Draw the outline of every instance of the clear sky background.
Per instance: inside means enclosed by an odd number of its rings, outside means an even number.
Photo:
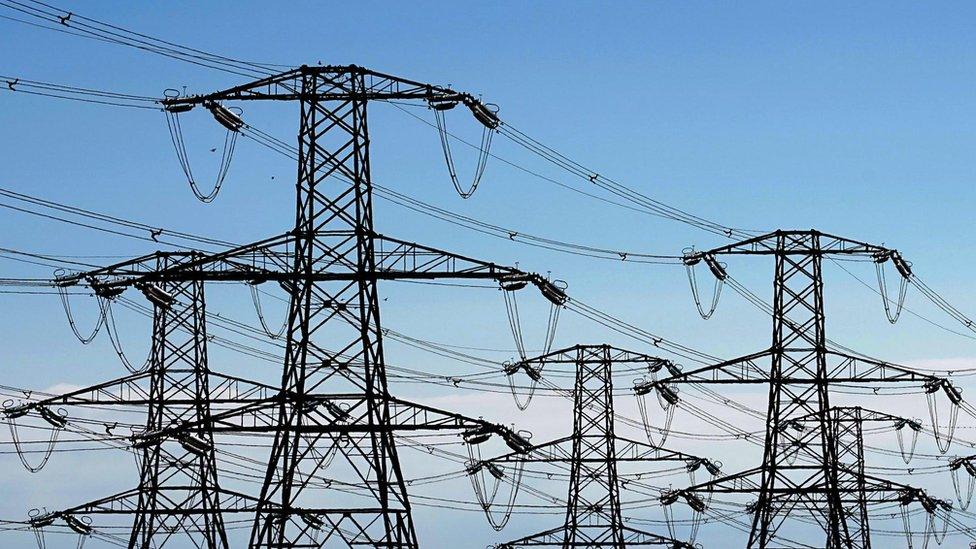
[[[976,42],[976,7],[967,3],[673,3],[339,3],[175,2],[164,4],[97,2],[60,7],[171,41],[242,59],[284,64],[354,64],[478,94],[501,107],[500,118],[575,160],[654,198],[727,225],[752,229],[813,228],[899,249],[922,278],[963,311],[975,312],[973,247]],[[161,114],[6,93],[0,95],[0,187],[164,227],[242,243],[282,232],[292,223],[294,164],[242,138],[222,193],[212,205],[196,202],[177,164]],[[462,201],[450,185],[435,130],[389,105],[371,106],[373,176],[378,183],[453,211],[531,234],[631,252],[678,254],[685,246],[714,247],[727,241],[701,230],[589,199],[493,159],[475,196]],[[566,279],[574,296],[639,326],[720,357],[736,356],[768,347],[769,318],[727,290],[713,320],[702,321],[693,307],[683,267],[581,258],[480,235],[377,201],[376,225],[379,232]],[[156,97],[167,87],[203,92],[237,85],[241,78],[133,50],[0,20],[0,74]],[[945,369],[970,367],[976,360],[974,336],[910,290],[907,305],[920,315],[966,335],[954,334],[908,314],[894,327],[887,322],[877,295],[833,265],[826,265],[828,335],[839,342],[887,360]],[[123,373],[104,335],[85,348],[72,338],[55,295],[0,294],[1,384],[37,389],[91,384]],[[413,336],[465,346],[511,349],[502,300],[491,290],[385,284],[384,324]],[[127,456],[125,474],[105,478],[116,457],[56,454],[49,469],[30,476],[11,453],[0,454],[0,491],[18,495],[0,502],[3,519],[21,518],[28,507],[64,507],[132,484],[138,480]],[[0,247],[104,263],[153,250],[151,243],[108,235],[4,209],[0,214]],[[567,402],[551,398],[520,414],[505,395],[395,383],[398,394],[516,423],[543,438],[566,433]],[[418,509],[418,530],[429,547],[480,547],[559,524],[560,515],[524,516],[496,535],[476,512]],[[220,133],[204,110],[185,116],[191,159],[204,185],[215,170]],[[605,341],[647,352],[644,346],[566,312],[555,346]],[[466,375],[477,368],[390,343],[388,362],[444,375]],[[247,121],[292,143],[298,116],[294,106],[244,106]],[[494,152],[507,160],[580,189],[599,192],[499,137]],[[730,272],[766,299],[770,296],[772,263],[761,258],[730,260]],[[255,324],[246,289],[220,288],[212,294],[211,309]],[[274,378],[275,368],[215,350],[213,368]],[[146,352],[147,321],[120,315],[121,330],[133,355]],[[703,450],[743,467],[758,463],[758,451],[736,462],[736,450],[677,440],[680,450]],[[0,270],[4,277],[49,277],[51,269],[3,259]],[[893,396],[872,405],[927,419],[923,398],[899,404]],[[458,109],[447,116],[453,132],[475,139],[479,127]],[[472,499],[467,485],[417,488],[424,494]],[[471,171],[475,152],[455,143],[462,180]],[[544,303],[527,298],[528,320],[540,326]],[[874,266],[859,263],[849,268],[873,287]],[[92,319],[92,304],[78,300],[80,320]],[[284,308],[268,303],[268,317],[280,319]],[[634,413],[633,397],[623,396],[621,407]],[[527,325],[530,347],[542,331]],[[430,122],[427,109],[410,110]],[[505,353],[482,353],[502,361]]]

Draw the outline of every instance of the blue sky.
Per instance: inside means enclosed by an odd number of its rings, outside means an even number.
[[[972,221],[976,103],[972,100],[976,66],[973,4],[888,2],[836,3],[514,3],[292,3],[178,2],[156,5],[101,1],[63,7],[151,35],[243,59],[291,64],[355,64],[476,93],[501,106],[501,119],[597,171],[657,199],[728,225],[757,229],[815,228],[900,249],[921,276],[963,311],[976,311],[972,291]],[[195,201],[178,167],[161,114],[87,105],[8,93],[0,96],[1,187],[145,222],[244,243],[284,231],[292,221],[294,165],[242,139],[223,192],[210,206]],[[635,252],[675,254],[687,246],[710,247],[725,243],[718,236],[581,197],[493,160],[476,195],[465,201],[453,194],[434,130],[386,104],[370,111],[375,181],[453,211],[542,236]],[[377,202],[378,231],[567,279],[571,294],[631,322],[718,356],[742,354],[768,346],[769,320],[729,291],[709,322],[697,318],[682,268],[578,258],[485,237]],[[0,75],[153,96],[170,87],[202,92],[239,84],[240,78],[148,54],[0,20]],[[84,348],[72,339],[55,296],[0,295],[0,326],[10,339],[1,352],[4,384],[41,389],[63,384],[83,385],[122,374],[105,338]],[[974,342],[909,316],[890,327],[877,296],[837,268],[827,268],[829,337],[872,355],[899,362],[965,366],[974,356]],[[449,288],[432,290],[390,285],[383,314],[387,327],[461,345],[511,348],[500,298],[486,290]],[[152,246],[6,211],[0,212],[0,247],[58,255],[124,256],[147,252]],[[191,159],[205,182],[218,158],[208,152],[220,136],[207,116],[186,117]],[[294,140],[296,108],[245,105],[245,119],[285,140]],[[605,341],[640,346],[566,313],[555,345]],[[773,266],[761,258],[730,261],[735,276],[766,298]],[[390,344],[388,361],[446,373],[468,371],[446,360]],[[582,189],[581,183],[499,138],[495,153]],[[211,303],[223,312],[254,321],[245,290],[219,289]],[[15,471],[0,476],[3,485],[38,503],[52,491],[27,485],[45,478]],[[400,392],[475,407],[480,395],[407,385]],[[136,317],[123,321],[134,353],[144,352],[146,325]],[[907,304],[924,317],[958,328],[912,290]],[[542,519],[493,535],[480,519],[469,522],[496,541],[548,525]],[[4,260],[3,276],[49,276],[48,270]],[[475,122],[453,110],[448,121],[462,136],[477,136]],[[223,370],[257,368],[231,355],[215,355]],[[473,151],[456,144],[462,179],[471,170]],[[494,411],[532,428],[532,416],[518,416],[510,407]],[[446,533],[423,527],[431,546],[444,546]],[[873,285],[873,266],[856,265],[857,274]],[[2,467],[12,469],[16,458],[7,454]],[[22,512],[4,503],[4,517]]]

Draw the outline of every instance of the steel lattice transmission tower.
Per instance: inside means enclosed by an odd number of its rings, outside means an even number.
[[[479,440],[496,433],[516,452],[529,444],[509,428],[397,399],[388,392],[383,355],[377,281],[398,279],[425,280],[444,278],[496,280],[506,292],[533,285],[556,307],[566,302],[563,291],[541,276],[380,235],[373,230],[366,105],[369,100],[422,99],[441,111],[462,102],[490,129],[498,125],[497,117],[471,95],[353,67],[303,67],[263,80],[210,95],[167,99],[163,104],[171,114],[183,113],[202,103],[227,128],[239,132],[244,123],[219,103],[226,100],[265,100],[298,101],[301,105],[296,221],[294,229],[285,234],[217,253],[196,255],[176,265],[155,265],[151,255],[72,277],[63,284],[86,284],[106,299],[113,299],[127,288],[139,287],[151,301],[171,306],[169,285],[207,282],[278,283],[290,295],[285,360],[280,386],[272,387],[223,375],[222,383],[231,393],[218,401],[231,408],[181,421],[133,437],[135,445],[153,446],[175,441],[210,449],[214,433],[273,433],[275,438],[260,496],[253,496],[221,490],[220,513],[241,513],[254,516],[250,547],[417,547],[417,541],[394,439],[396,430],[476,430]],[[36,524],[39,528],[59,517],[81,528],[83,514],[103,512],[151,516],[154,495],[130,501],[123,495],[48,515]],[[115,381],[55,399],[77,403],[131,403],[136,378]],[[326,465],[334,475],[350,473],[353,481],[341,483],[348,489],[322,492],[308,481],[319,478]],[[194,431],[208,434],[201,442],[192,438]],[[200,481],[194,488],[203,493],[209,489]],[[204,400],[216,403],[213,388]],[[220,540],[208,541],[206,547],[220,547]]]
[[[504,548],[542,546],[556,547],[617,548],[644,546],[692,547],[688,543],[633,528],[624,524],[621,509],[617,465],[622,462],[683,462],[691,471],[705,465],[714,475],[719,469],[712,463],[702,458],[631,440],[614,435],[614,419],[612,369],[614,364],[641,364],[660,366],[665,360],[656,357],[615,348],[608,345],[577,345],[520,362],[516,367],[538,372],[546,364],[572,364],[576,370],[574,390],[574,428],[571,436],[531,446],[522,454],[512,453],[484,461],[481,466],[520,463],[548,463],[567,460],[571,466],[565,521],[562,526],[502,544]]]
[[[209,548],[229,548],[221,508],[229,494],[219,487],[212,432],[207,426],[211,413],[210,375],[207,359],[207,337],[205,303],[202,282],[170,280],[141,288],[153,306],[152,349],[145,370],[125,377],[5,410],[7,418],[15,419],[32,412],[48,418],[54,406],[146,406],[147,414],[144,430],[133,437],[132,449],[137,455],[140,468],[139,483],[136,488],[63,510],[32,517],[32,527],[39,529],[60,518],[81,535],[90,535],[91,529],[83,519],[89,515],[131,515],[133,521],[128,547],[144,549],[159,547],[176,534],[187,533]],[[139,260],[162,271],[194,258],[194,254],[158,253]],[[187,424],[195,426],[182,430],[179,437],[168,439],[159,436],[166,429]],[[113,290],[100,288],[97,283],[92,286],[102,299],[113,299],[119,294]]]
[[[684,383],[765,384],[769,387],[767,419],[762,466],[692,487],[687,490],[757,495],[748,547],[764,549],[777,546],[775,539],[784,520],[799,509],[813,517],[825,534],[825,546],[829,549],[857,547],[858,527],[844,509],[858,502],[858,492],[865,492],[868,503],[899,501],[905,504],[916,498],[928,509],[932,500],[917,489],[880,479],[852,470],[839,461],[837,434],[830,421],[830,387],[840,384],[909,383],[922,384],[933,390],[941,388],[955,405],[961,400],[958,391],[945,380],[890,364],[832,349],[826,339],[822,265],[824,256],[866,256],[880,262],[901,259],[894,250],[814,231],[778,231],[704,252],[689,254],[685,261],[690,267],[703,260],[721,282],[728,277],[717,255],[771,255],[775,261],[773,293],[773,342],[767,350],[635,386],[638,394],[658,390],[667,401],[677,403],[678,395],[671,386]],[[819,418],[811,428],[797,431],[797,419]],[[856,478],[857,488],[850,485],[849,478]],[[758,364],[768,359],[768,368]]]
[[[285,357],[276,434],[251,536],[251,547],[319,547],[325,545],[391,547],[415,547],[417,543],[407,495],[391,428],[390,400],[384,363],[377,280],[402,278],[425,279],[444,277],[497,279],[515,275],[522,283],[533,282],[555,303],[565,301],[564,293],[539,277],[394,240],[394,254],[381,256],[383,238],[374,231],[367,106],[373,100],[423,100],[444,110],[460,102],[468,106],[479,121],[493,129],[499,120],[481,103],[468,94],[384,74],[354,66],[304,67],[214,94],[166,100],[166,108],[179,111],[201,103],[220,113],[219,102],[238,100],[292,101],[300,103],[299,154],[296,221],[290,239],[293,260],[286,278],[290,295]],[[359,499],[347,504],[310,500],[303,480],[320,468],[315,449],[324,445],[336,447],[366,491],[367,503]],[[324,391],[357,395],[351,409],[363,412],[362,423],[353,428],[321,425],[336,420],[315,412],[305,395]],[[314,522],[295,508],[318,509]],[[362,368],[348,368],[351,361],[361,364]]]
[[[859,406],[834,406],[828,412],[827,417],[837,448],[836,453],[840,471],[839,480],[841,493],[850,493],[853,504],[847,502],[842,512],[848,525],[851,542],[851,547],[858,549],[871,549],[869,512],[870,494],[865,470],[864,433],[864,425],[872,423],[893,424],[898,431],[908,426],[917,435],[922,429],[921,424],[914,420],[882,412],[866,409]],[[949,505],[945,502],[928,497],[920,490],[902,492],[903,498],[917,499],[927,507],[937,505],[943,509]],[[811,416],[796,420],[801,427],[809,423],[817,424],[823,419],[819,416]]]

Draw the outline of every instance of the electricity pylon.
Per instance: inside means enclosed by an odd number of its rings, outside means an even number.
[[[61,518],[79,534],[90,535],[91,529],[83,519],[90,515],[132,515],[133,521],[128,546],[143,549],[161,546],[176,533],[184,532],[201,541],[206,548],[229,548],[221,509],[227,498],[241,499],[221,489],[218,481],[213,434],[206,426],[210,420],[212,397],[211,389],[207,355],[207,339],[205,303],[202,282],[191,280],[168,280],[153,286],[141,286],[153,306],[153,324],[150,357],[145,370],[122,378],[4,410],[10,421],[34,411],[46,418],[53,407],[63,405],[146,406],[147,414],[144,430],[133,437],[132,449],[139,457],[140,473],[138,486],[130,490],[60,511],[32,517],[31,526],[39,529]],[[159,253],[141,260],[161,271],[194,258],[194,254],[173,254]],[[158,436],[163,429],[186,424],[196,425],[182,431],[179,439],[165,439]],[[68,419],[58,415],[63,428]],[[99,299],[113,299],[111,292]]]
[[[530,446],[521,454],[511,453],[484,461],[468,471],[499,464],[570,462],[570,477],[565,520],[562,526],[502,544],[502,548],[542,546],[558,547],[617,548],[645,546],[693,547],[688,543],[633,528],[624,524],[621,513],[617,464],[623,462],[683,462],[691,471],[704,466],[713,474],[718,474],[718,467],[708,460],[617,436],[614,432],[612,365],[624,363],[632,364],[661,365],[662,359],[605,345],[578,345],[522,361],[516,367],[536,372],[547,364],[573,364],[576,368],[574,395],[574,430],[570,436]]]
[[[827,416],[837,448],[836,455],[841,472],[839,479],[841,490],[851,494],[856,503],[845,507],[843,511],[848,526],[853,548],[860,549],[870,549],[869,497],[865,467],[864,437],[863,428],[866,423],[878,423],[893,424],[897,430],[909,427],[916,435],[923,429],[917,421],[856,406],[830,407]],[[930,505],[934,504],[944,509],[948,504],[943,501],[928,497],[920,490],[902,492],[904,496],[909,496]],[[823,418],[819,416],[809,416],[796,419],[791,428],[802,431],[807,423],[819,423]]]
[[[147,371],[4,410],[12,420],[32,412],[66,425],[71,418],[50,413],[54,406],[106,407],[147,406],[147,428],[131,437],[131,447],[142,453],[140,488],[32,518],[38,532],[59,518],[82,535],[91,535],[90,515],[132,515],[135,521],[128,547],[159,548],[181,529],[204,548],[227,548],[223,514],[255,515],[259,499],[254,495],[228,490],[217,485],[213,435],[222,433],[255,434],[279,432],[277,409],[283,397],[279,387],[210,371],[206,359],[207,326],[203,288],[205,281],[246,280],[252,284],[275,279],[287,286],[290,279],[274,268],[285,263],[282,238],[213,255],[190,252],[160,252],[62,279],[60,285],[88,285],[107,308],[129,287],[139,288],[153,305],[153,350]],[[385,396],[391,414],[384,428],[393,431],[476,431],[483,440],[492,434],[500,435],[514,451],[526,442],[505,426]],[[441,260],[463,269],[462,277],[502,279],[510,291],[530,282],[545,285],[538,277],[503,267],[457,262],[461,258],[436,256],[432,251],[399,242],[390,252],[377,252],[377,263],[392,272],[402,264],[425,265],[428,272],[445,268]],[[301,396],[309,412],[319,409],[320,421],[328,417],[332,424],[303,426],[302,433],[334,433],[344,447],[363,434],[367,410],[357,394],[309,392]],[[317,509],[293,509],[293,513],[316,530],[324,528]],[[205,461],[206,468],[193,467],[183,455],[173,454],[172,448],[181,448]],[[332,351],[347,369],[363,368],[346,354]],[[323,462],[332,458],[337,445],[313,454]],[[186,476],[199,469],[213,473],[207,476]]]
[[[929,511],[932,500],[919,490],[853,471],[838,461],[836,434],[829,421],[830,387],[840,384],[908,383],[923,384],[930,392],[942,389],[954,405],[961,401],[960,393],[947,380],[827,347],[821,266],[824,256],[869,257],[880,263],[892,260],[903,277],[911,274],[909,266],[895,250],[809,230],[793,231],[782,230],[707,251],[688,254],[684,260],[690,268],[703,260],[720,283],[729,277],[717,255],[766,255],[775,257],[773,297],[773,342],[767,350],[638,385],[634,388],[640,395],[657,389],[664,400],[675,405],[679,398],[672,384],[767,384],[769,389],[767,420],[762,466],[689,488],[685,492],[757,494],[748,546],[763,549],[775,546],[776,533],[797,506],[807,511],[823,530],[827,549],[856,547],[856,525],[851,525],[844,508],[857,503],[859,490],[867,494],[868,504],[894,500],[906,504],[917,499]],[[798,433],[792,427],[798,418],[820,417],[813,428]],[[841,480],[842,475],[853,475],[860,484],[856,489]],[[769,359],[768,369],[757,363]]]
[[[244,123],[220,104],[225,101],[288,101],[300,104],[299,155],[295,228],[282,241],[261,243],[226,255],[265,260],[270,246],[288,244],[272,261],[277,268],[284,257],[288,263],[277,278],[290,294],[285,356],[274,441],[251,535],[251,547],[319,547],[325,544],[342,546],[417,547],[417,541],[391,427],[391,402],[385,372],[377,281],[387,279],[484,278],[500,280],[510,290],[533,283],[556,305],[566,300],[563,292],[540,277],[381,236],[374,231],[366,105],[373,100],[421,100],[442,111],[463,102],[481,123],[493,130],[499,123],[497,116],[471,95],[354,66],[303,67],[213,94],[166,99],[163,106],[173,114],[204,104],[220,123],[237,132]],[[333,494],[324,505],[301,479],[314,475],[322,463],[314,457],[323,445],[333,448],[342,455],[344,464],[364,488],[361,499],[340,501],[341,494]],[[305,395],[324,392],[352,394],[355,424],[338,426],[335,418],[322,410]],[[316,519],[310,520],[299,509],[314,510]],[[393,253],[382,254],[383,244],[393,245]],[[362,368],[349,368],[351,360]],[[224,270],[229,277],[242,275]]]

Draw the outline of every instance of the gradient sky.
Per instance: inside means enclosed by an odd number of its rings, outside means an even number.
[[[662,201],[728,225],[756,229],[813,228],[900,249],[921,277],[963,311],[976,312],[972,286],[975,129],[976,7],[972,3],[830,2],[678,3],[598,2],[382,3],[173,2],[165,4],[103,2],[66,4],[64,8],[168,40],[243,59],[286,64],[357,64],[478,94],[500,106],[501,119],[591,168]],[[178,167],[161,115],[8,93],[0,95],[1,187],[165,227],[245,242],[285,231],[292,220],[294,165],[242,139],[223,192],[210,206],[195,201]],[[371,107],[373,176],[379,183],[454,211],[541,236],[634,252],[675,254],[691,244],[703,249],[725,243],[721,237],[583,197],[494,160],[474,198],[462,201],[451,188],[434,130],[388,105]],[[728,290],[714,318],[705,323],[694,310],[683,268],[580,258],[492,239],[378,201],[376,225],[380,232],[566,279],[572,295],[640,326],[717,356],[730,357],[768,346],[769,319]],[[0,74],[143,95],[158,95],[167,87],[202,92],[237,85],[239,78],[139,51],[46,31],[0,19]],[[0,295],[2,384],[39,389],[88,385],[123,372],[104,337],[84,348],[69,333],[57,296]],[[928,367],[963,368],[976,361],[974,341],[908,315],[891,327],[876,295],[841,270],[827,266],[828,336],[873,356]],[[386,285],[383,321],[398,331],[459,345],[512,348],[500,297],[486,290]],[[0,247],[56,255],[100,256],[94,262],[149,252],[152,246],[5,210],[0,213]],[[28,476],[12,454],[0,455],[0,491],[19,495],[0,503],[1,518],[21,518],[26,507],[90,498],[110,489],[95,474],[71,477],[74,466],[100,467],[95,459],[56,455],[51,470]],[[497,535],[474,513],[422,510],[421,535],[429,547],[480,547],[554,525],[559,516],[520,519]],[[406,385],[398,393],[509,420],[543,435],[559,435],[563,424],[470,391]],[[218,158],[209,152],[220,136],[207,116],[185,118],[193,165],[206,183]],[[607,341],[646,352],[641,345],[566,313],[555,345]],[[245,119],[291,142],[298,116],[295,107],[246,106]],[[388,361],[456,376],[472,368],[391,344]],[[730,260],[731,273],[765,298],[770,295],[772,264],[761,258]],[[586,185],[499,138],[494,152],[508,160],[583,190]],[[246,290],[219,289],[211,308],[254,323]],[[926,318],[968,334],[915,292],[909,291],[908,306]],[[134,355],[146,350],[144,320],[122,319]],[[48,276],[51,270],[4,260],[0,266],[5,277]],[[214,354],[217,369],[248,372],[260,368],[231,354]],[[448,121],[462,136],[476,137],[474,121],[453,110]],[[472,150],[455,145],[462,178],[471,171]],[[859,263],[850,268],[868,284],[876,284],[873,265]],[[542,303],[529,301],[528,317],[540,321]],[[924,400],[916,400],[910,413],[924,418]],[[558,401],[541,407],[568,412]],[[92,310],[79,300],[83,320]],[[458,532],[477,532],[458,543]]]

